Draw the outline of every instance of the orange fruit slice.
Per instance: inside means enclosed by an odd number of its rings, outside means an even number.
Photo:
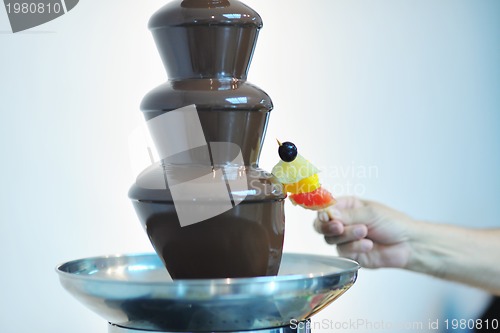
[[[303,179],[295,183],[289,184],[284,184],[284,190],[289,193],[295,194],[315,191],[317,189],[322,185],[319,183],[319,179],[318,174],[315,174],[311,176]]]
[[[328,207],[336,203],[336,201],[332,194],[327,190],[320,186],[319,188],[311,192],[306,193],[302,193],[292,194],[289,197],[294,205],[298,205],[304,208],[312,210],[320,210]]]

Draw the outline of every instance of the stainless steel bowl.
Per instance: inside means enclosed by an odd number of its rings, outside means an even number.
[[[95,257],[71,261],[60,265],[56,269],[63,287],[82,303],[111,323],[127,328],[162,331],[188,331],[193,332],[255,330],[289,325],[291,320],[303,321],[315,314],[339,297],[355,282],[359,266],[356,262],[342,258],[301,254],[286,254],[283,257],[279,275],[270,277],[191,280],[172,280],[156,254],[139,254]]]

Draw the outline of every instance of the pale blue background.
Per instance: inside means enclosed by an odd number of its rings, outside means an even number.
[[[500,226],[499,188],[500,184],[500,1],[421,1],[247,0],[265,20],[248,80],[269,92],[275,104],[260,165],[269,170],[277,160],[274,138],[295,141],[303,154],[323,169],[322,183],[337,186],[336,194],[346,194],[353,183],[363,196],[389,204],[417,218],[475,227]],[[115,253],[148,251],[152,250],[126,195],[135,175],[130,160],[128,141],[132,132],[142,121],[138,106],[145,93],[167,78],[146,25],[149,17],[165,1],[115,0],[84,0],[65,16],[24,33],[11,34],[3,6],[0,10],[0,142],[2,184],[0,219],[0,247],[3,258],[0,276],[0,332],[106,332],[106,322],[73,300],[60,286],[53,268],[57,263],[83,257]],[[341,322],[357,319],[395,323],[424,322],[445,317],[472,318],[483,309],[486,296],[482,291],[399,270],[361,270],[358,283],[343,297],[313,319],[318,322],[326,319]],[[310,227],[315,214],[287,205],[287,251],[336,254]],[[348,172],[370,167],[378,172],[365,176]],[[334,174],[341,169],[348,173],[347,178]]]

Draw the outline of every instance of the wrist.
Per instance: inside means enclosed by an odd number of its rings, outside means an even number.
[[[406,268],[409,270],[434,276],[439,278],[450,279],[451,269],[457,267],[457,262],[463,260],[465,253],[462,253],[463,247],[459,245],[466,243],[467,236],[464,231],[452,226],[419,221],[415,223],[413,231],[410,240],[410,257]]]

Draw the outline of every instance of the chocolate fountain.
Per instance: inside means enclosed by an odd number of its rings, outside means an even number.
[[[284,214],[285,194],[274,176],[257,167],[272,104],[270,97],[263,90],[245,81],[262,21],[255,11],[236,0],[186,0],[170,2],[153,15],[149,24],[170,80],[145,95],[141,107],[161,161],[150,166],[139,175],[129,194],[139,218],[157,254],[110,256],[77,260],[60,265],[57,269],[62,284],[70,293],[109,322],[109,332],[128,332],[144,330],[158,332],[309,332],[307,320],[346,291],[355,281],[359,267],[355,262],[345,259],[299,254],[282,254],[285,225]]]
[[[141,174],[129,194],[152,243],[173,278],[222,278],[276,275],[281,261],[284,232],[284,195],[280,185],[272,175],[258,168],[258,161],[272,104],[270,97],[263,90],[245,81],[262,21],[256,12],[238,1],[186,0],[171,2],[154,14],[149,24],[170,80],[150,92],[143,100],[141,107],[161,161]]]

